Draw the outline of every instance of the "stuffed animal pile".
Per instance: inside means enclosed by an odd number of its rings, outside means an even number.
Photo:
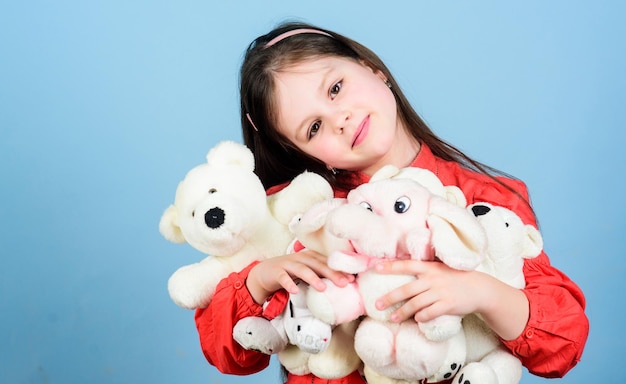
[[[466,382],[499,383],[518,383],[521,376],[521,363],[503,347],[493,332],[475,314],[464,317],[461,329],[457,318],[436,319],[432,324],[416,324],[413,320],[394,325],[373,307],[373,300],[394,287],[415,277],[381,276],[371,271],[371,266],[378,261],[371,256],[382,255],[383,259],[420,257],[429,260],[436,258],[459,269],[476,269],[492,275],[518,288],[523,287],[522,259],[537,256],[542,248],[541,236],[533,226],[524,224],[512,211],[484,203],[471,205],[465,209],[465,198],[457,187],[444,187],[436,176],[428,171],[416,168],[396,169],[386,166],[374,176],[369,184],[362,185],[350,194],[346,200],[338,199],[313,206],[291,227],[297,238],[308,248],[329,256],[329,265],[336,269],[358,274],[357,283],[344,288],[336,287],[327,281],[327,291],[301,290],[307,297],[306,307],[324,323],[355,326],[360,316],[367,315],[360,323],[354,335],[355,351],[365,364],[364,371],[370,384],[392,384],[440,381],[454,376]],[[317,355],[304,352],[288,342],[278,357],[293,374],[311,373],[306,362],[319,357],[327,366],[332,366],[333,359],[323,359],[324,352]],[[344,360],[351,350],[344,347],[340,355]],[[419,222],[428,224],[428,229],[414,225]],[[406,227],[401,226],[405,214],[407,222]],[[334,369],[335,374],[351,372]],[[281,360],[281,356],[297,357]],[[303,308],[302,300],[298,298],[299,306]],[[426,187],[427,195],[421,187]],[[419,191],[424,195],[415,195]]]
[[[333,194],[330,185],[319,175],[306,172],[298,176],[286,188],[268,197],[260,180],[254,173],[254,159],[251,151],[243,145],[230,141],[224,141],[211,148],[206,157],[208,161],[191,169],[177,187],[174,204],[169,206],[162,215],[159,226],[160,232],[166,239],[176,243],[187,243],[207,256],[202,261],[181,267],[169,277],[168,288],[171,299],[182,308],[191,309],[206,307],[212,298],[216,285],[231,272],[240,271],[252,262],[283,254],[295,236],[288,230],[291,220],[305,211],[314,203],[331,198]]]
[[[260,317],[243,318],[234,328],[233,337],[244,347],[269,354],[277,353],[282,366],[295,375],[311,374],[330,379],[345,376],[362,367],[369,384],[392,384],[442,381],[451,378],[472,383],[516,384],[521,378],[521,363],[504,348],[496,336],[477,315],[443,316],[426,323],[417,323],[412,319],[399,323],[389,322],[389,315],[397,306],[381,311],[375,308],[374,301],[390,290],[414,280],[414,276],[377,274],[373,267],[381,261],[401,259],[437,260],[457,269],[483,271],[519,289],[524,286],[523,259],[537,256],[543,248],[541,236],[534,226],[526,225],[510,210],[485,203],[466,205],[465,197],[457,187],[443,185],[433,173],[423,169],[384,167],[372,177],[371,181],[356,188],[344,199],[332,198],[332,189],[321,176],[305,172],[276,194],[268,196],[255,173],[252,154],[244,145],[222,141],[208,152],[207,162],[191,169],[177,188],[175,202],[163,212],[159,228],[165,238],[176,243],[187,243],[207,255],[202,261],[179,268],[168,280],[168,289],[172,300],[181,307],[190,309],[207,307],[218,282],[232,272],[241,270],[252,262],[294,251],[294,238],[303,246],[327,256],[329,267],[358,276],[354,283],[339,288],[326,279],[327,289],[321,293],[299,282],[299,294],[291,295],[283,314],[271,320]]]

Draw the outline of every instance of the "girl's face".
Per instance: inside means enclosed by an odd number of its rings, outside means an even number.
[[[408,135],[397,117],[397,108],[394,96],[385,82],[386,78],[382,73],[356,61],[337,57],[324,57],[297,64],[275,74],[278,111],[278,129],[296,146],[304,152],[335,168],[371,174],[385,164],[393,164],[400,167],[407,166],[417,153],[419,147]]]

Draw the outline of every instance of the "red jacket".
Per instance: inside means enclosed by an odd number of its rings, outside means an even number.
[[[544,377],[562,377],[580,360],[589,331],[589,322],[584,312],[585,299],[579,287],[566,276],[551,265],[546,254],[542,253],[539,257],[525,260],[524,271],[526,286],[523,290],[529,300],[530,316],[525,329],[517,339],[503,342],[531,373]],[[236,322],[243,317],[264,315],[260,305],[256,304],[245,287],[245,280],[251,266],[238,273],[233,273],[219,284],[208,308],[197,310],[195,319],[203,352],[208,361],[223,373],[243,375],[259,372],[269,364],[270,356],[257,352],[245,350],[232,339],[232,329]],[[529,206],[513,193],[487,176],[470,171],[453,162],[448,162],[434,156],[426,145],[422,145],[421,150],[411,166],[428,169],[435,173],[445,185],[456,185],[465,193],[468,205],[477,202],[486,202],[508,208],[517,213],[526,224],[537,224]],[[528,199],[527,188],[522,182],[501,177],[501,180]],[[368,181],[368,177],[362,174],[353,174],[351,178],[355,186]],[[282,310],[281,305],[277,304],[267,309],[265,315],[271,318]]]

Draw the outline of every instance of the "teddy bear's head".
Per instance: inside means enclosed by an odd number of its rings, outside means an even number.
[[[249,235],[265,217],[269,214],[265,191],[261,182],[254,173],[254,161],[252,153],[244,146],[230,141],[225,141],[212,148],[206,156],[207,162],[199,165],[190,170],[177,187],[174,204],[168,207],[162,216],[159,227],[160,231],[165,238],[176,243],[187,243],[206,254],[230,255],[242,247]]]
[[[299,175],[287,186],[277,193],[267,196],[263,185],[254,171],[254,158],[252,152],[244,145],[230,141],[224,141],[211,148],[206,157],[207,162],[199,165],[190,170],[177,187],[174,204],[169,206],[162,215],[159,226],[160,233],[167,239],[176,243],[187,243],[205,254],[229,256],[239,251],[255,234],[266,233],[268,238],[274,238],[274,247],[279,248],[286,236],[291,237],[288,228],[290,221],[315,203],[332,197],[332,188],[325,179],[315,173],[305,172]]]
[[[514,286],[521,288],[524,283],[522,269],[523,259],[537,257],[543,249],[543,241],[540,232],[532,225],[523,223],[519,216],[507,208],[483,202],[478,202],[467,207],[474,215],[485,230],[487,238],[487,260],[483,265],[488,273]]]

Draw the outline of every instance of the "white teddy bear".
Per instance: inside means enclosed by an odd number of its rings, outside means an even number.
[[[254,172],[254,160],[252,152],[246,146],[230,141],[224,141],[219,143],[208,152],[206,162],[191,169],[177,187],[174,204],[169,206],[162,215],[159,225],[160,232],[166,239],[176,243],[187,243],[208,256],[199,262],[181,267],[169,278],[168,285],[169,294],[173,301],[182,308],[191,309],[206,307],[212,299],[216,285],[230,273],[241,270],[254,261],[284,254],[287,247],[294,238],[288,227],[291,220],[316,202],[332,197],[332,190],[327,181],[317,174],[306,172],[295,178],[291,184],[276,194],[267,196],[261,181]]]
[[[516,288],[523,288],[525,284],[523,269],[524,259],[538,256],[543,248],[543,241],[540,232],[532,225],[523,223],[519,216],[507,208],[481,202],[470,205],[467,209],[474,214],[479,222],[485,229],[487,237],[487,256],[477,270],[487,273]],[[456,376],[461,383],[500,384],[514,384],[520,381],[522,374],[522,363],[506,349],[491,329],[475,314],[464,317],[463,326],[467,341],[467,363]]]

